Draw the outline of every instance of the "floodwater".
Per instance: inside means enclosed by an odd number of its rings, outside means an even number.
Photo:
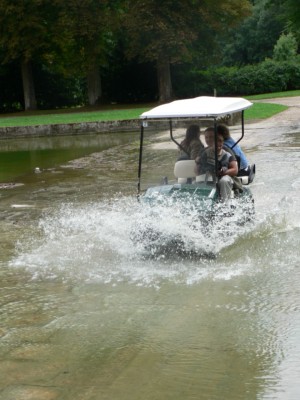
[[[216,230],[209,241],[202,232],[189,236],[187,216],[183,214],[181,224],[173,223],[173,213],[178,211],[161,210],[158,222],[172,233],[184,228],[187,242],[192,240],[201,248],[208,246],[214,257],[203,257],[200,252],[192,255],[172,254],[146,255],[144,247],[131,241],[131,234],[137,223],[149,220],[149,210],[136,200],[138,149],[138,132],[134,133],[57,138],[21,139],[0,142],[0,170],[2,186],[0,190],[1,239],[0,277],[1,303],[0,326],[0,400],[102,400],[263,399],[300,399],[300,206],[300,133],[294,129],[276,130],[276,134],[251,130],[252,139],[244,145],[248,158],[257,165],[257,174],[252,186],[256,207],[256,220],[251,224],[238,227],[229,221],[225,234]],[[145,154],[145,179],[154,183],[156,173],[170,175],[166,161],[176,157],[174,150],[158,149]],[[151,147],[151,138],[146,138],[147,147]]]

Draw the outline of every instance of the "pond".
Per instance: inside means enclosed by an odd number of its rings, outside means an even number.
[[[256,203],[256,221],[237,232],[229,228],[229,237],[216,237],[214,247],[215,257],[179,256],[147,257],[130,237],[136,223],[149,217],[136,198],[139,132],[30,139],[1,140],[0,145],[0,219],[1,235],[0,279],[1,298],[0,335],[0,399],[122,400],[149,399],[298,399],[300,395],[299,375],[300,369],[300,271],[299,267],[300,219],[300,171],[299,132],[277,130],[270,140],[258,131],[244,148],[249,158],[256,163],[257,175],[251,187]],[[156,171],[165,172],[165,165],[176,156],[175,149],[154,150],[151,155],[145,154],[147,182],[154,182]],[[153,145],[150,136],[146,141],[148,149]]]

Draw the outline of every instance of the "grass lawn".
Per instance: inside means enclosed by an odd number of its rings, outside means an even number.
[[[143,112],[152,108],[157,104],[148,104],[146,105],[138,105],[134,106],[128,105],[114,105],[102,107],[98,109],[92,108],[78,108],[55,110],[47,110],[32,112],[23,112],[12,114],[2,114],[0,117],[0,127],[11,127],[56,124],[67,124],[85,122],[105,121],[124,120],[136,119]],[[270,117],[275,114],[284,111],[287,107],[279,104],[261,103],[255,103],[251,108],[245,111],[245,119],[262,119]],[[259,100],[271,98],[295,96],[300,96],[300,91],[296,91],[273,93],[263,94],[255,96],[244,96],[250,100]]]
[[[65,110],[65,112],[49,113],[50,114],[37,112],[36,114],[24,115],[25,114],[12,116],[0,116],[0,127],[7,127],[26,126],[56,124],[66,124],[86,122],[105,121],[124,120],[135,119],[139,117],[139,115],[145,111],[150,109],[152,107],[138,107],[134,108],[91,111],[72,112]]]
[[[252,100],[258,100],[285,97],[291,97],[300,96],[300,90],[295,90],[291,91],[279,92],[260,94],[260,95],[246,96],[244,97],[251,101]]]
[[[248,109],[246,109],[244,114],[245,116],[245,120],[258,119],[265,119],[270,117],[287,109],[288,107],[284,105],[267,103],[254,103],[253,106]]]

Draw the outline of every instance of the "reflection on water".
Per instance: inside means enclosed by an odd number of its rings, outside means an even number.
[[[114,135],[110,134],[99,134],[76,136],[42,137],[32,138],[20,138],[12,140],[1,140],[0,145],[1,164],[0,173],[0,183],[23,176],[33,171],[37,168],[41,169],[57,167],[64,162],[90,154],[97,151],[101,151],[127,142],[131,138],[135,136],[131,133],[123,133]]]
[[[159,210],[156,222],[170,232],[184,231],[186,243],[193,241],[199,253],[207,246],[217,257],[201,257],[194,253],[186,255],[179,254],[148,256],[143,246],[131,240],[132,231],[140,221],[146,222],[153,217],[151,211],[136,201],[137,135],[114,136],[113,145],[84,152],[85,157],[68,162],[69,158],[50,164],[39,175],[29,169],[21,180],[25,185],[12,190],[1,191],[1,248],[0,399],[148,399],[299,399],[300,389],[298,382],[300,339],[299,281],[299,240],[300,236],[299,179],[300,160],[296,145],[299,138],[297,134],[285,138],[291,146],[265,146],[248,152],[257,165],[258,173],[252,188],[255,198],[257,215],[254,224],[237,227],[233,220],[226,222],[227,230],[215,229],[209,238],[201,231],[189,230],[189,217],[172,210]],[[156,151],[154,157],[155,164],[151,169],[151,157],[145,153],[146,167],[144,174],[149,181],[154,180],[154,170],[174,156],[174,150]]]

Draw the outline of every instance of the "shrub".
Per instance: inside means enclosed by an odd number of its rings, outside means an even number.
[[[274,45],[273,55],[273,59],[276,61],[287,61],[292,60],[296,57],[297,53],[298,46],[297,41],[295,37],[292,33],[287,33],[289,34],[282,34],[279,38],[275,46]]]
[[[194,82],[194,92],[190,95],[212,95],[215,88],[219,96],[238,95],[248,95],[273,92],[300,89],[300,61],[298,57],[290,61],[279,62],[272,60],[267,60],[261,63],[253,65],[248,65],[241,67],[225,67],[215,68],[203,71],[194,71],[189,74],[189,78]]]

